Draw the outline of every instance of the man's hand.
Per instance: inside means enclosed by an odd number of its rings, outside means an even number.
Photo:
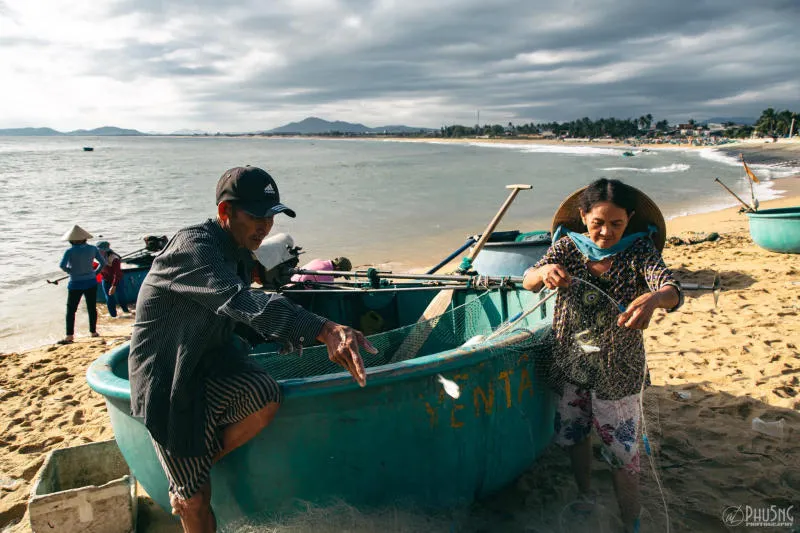
[[[109,294],[110,296],[115,294],[117,288],[116,286],[112,286],[109,290]]]
[[[323,326],[317,340],[324,343],[327,347],[329,359],[348,370],[361,387],[366,386],[366,374],[363,361],[358,346],[373,354],[378,353],[377,349],[371,344],[361,332],[349,327],[328,321]]]

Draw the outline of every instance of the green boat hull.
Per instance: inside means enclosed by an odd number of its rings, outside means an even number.
[[[800,254],[800,207],[784,208],[763,210],[752,213],[748,213],[750,233],[754,242],[761,247],[774,252]]]
[[[554,396],[542,381],[545,344],[529,342],[547,337],[551,321],[544,310],[549,302],[522,322],[528,330],[476,347],[459,347],[437,351],[435,346],[423,346],[426,355],[403,362],[368,368],[368,385],[360,389],[346,373],[280,380],[286,399],[273,423],[253,440],[224,458],[212,470],[212,504],[220,523],[295,511],[302,500],[321,504],[338,498],[361,508],[402,503],[424,508],[440,508],[468,503],[500,489],[525,471],[548,445],[553,435]],[[168,508],[167,482],[142,422],[129,415],[128,348],[127,344],[106,354],[92,364],[86,376],[91,387],[105,397],[116,439],[137,480],[162,507]],[[303,297],[310,308],[334,320],[353,324],[362,304],[402,324],[415,322],[436,291],[351,293],[316,291]],[[538,301],[539,296],[519,289],[494,293],[484,300],[481,321],[495,326]],[[462,392],[457,400],[445,395],[437,374],[458,382]],[[475,292],[455,291],[457,303],[476,298]],[[465,339],[472,333],[465,327]]]

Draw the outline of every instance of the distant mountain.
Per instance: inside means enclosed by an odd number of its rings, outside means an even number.
[[[139,136],[147,134],[131,129],[126,129],[110,126],[106,126],[89,130],[80,129],[68,132],[62,132],[49,128],[20,128],[0,129],[0,136]]]
[[[126,129],[110,126],[106,126],[102,127],[89,130],[85,130],[81,129],[68,132],[64,135],[73,136],[137,136],[146,135],[146,134],[134,129]]]
[[[0,129],[0,136],[53,136],[62,135],[64,134],[50,128],[32,128],[20,128]]]
[[[754,125],[758,119],[750,117],[713,117],[705,120],[704,123],[715,123],[722,124],[726,122],[731,122],[737,124],[750,125]]]
[[[368,127],[359,123],[352,123],[340,121],[329,121],[315,117],[310,117],[298,122],[293,122],[286,125],[264,132],[270,134],[297,134],[301,135],[320,134],[329,134],[334,132],[356,134],[411,133],[409,132],[429,131],[429,128],[418,128],[399,125],[392,125],[376,127]]]
[[[208,132],[201,130],[180,129],[169,134],[170,135],[184,136],[189,135],[204,135]]]

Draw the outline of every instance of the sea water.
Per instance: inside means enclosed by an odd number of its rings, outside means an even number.
[[[435,263],[485,228],[508,195],[505,184],[530,183],[534,190],[520,192],[498,229],[549,230],[549,221],[561,201],[574,190],[599,177],[618,178],[645,191],[659,205],[667,217],[736,205],[736,201],[713,181],[716,176],[749,202],[750,190],[739,161],[713,149],[639,151],[635,157],[622,157],[623,147],[476,143],[397,142],[382,140],[285,139],[249,137],[0,137],[0,201],[5,213],[0,222],[0,353],[51,342],[63,336],[67,284],[51,285],[44,281],[64,275],[57,267],[67,244],[59,239],[75,222],[94,235],[93,243],[103,237],[121,255],[143,248],[143,235],[172,235],[177,229],[215,216],[215,184],[228,167],[250,164],[267,169],[277,181],[282,201],[297,211],[297,219],[277,216],[274,232],[288,232],[303,249],[301,263],[315,258],[350,257],[354,265],[390,263],[396,271]],[[755,165],[754,171],[765,179],[755,192],[761,202],[778,195],[769,179],[797,173],[798,169]],[[76,334],[86,334],[86,314],[82,303],[77,313]],[[91,153],[81,150],[86,145],[95,147]]]

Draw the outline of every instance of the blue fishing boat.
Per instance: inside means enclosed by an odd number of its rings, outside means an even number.
[[[135,266],[127,267],[122,268],[122,283],[124,287],[125,300],[118,299],[118,303],[123,304],[130,304],[135,303],[138,293],[145,278],[150,269],[150,266]],[[101,285],[98,284],[97,291],[97,301],[100,303],[106,303],[106,297]]]
[[[125,300],[118,303],[129,304],[135,303],[142,284],[151,266],[156,254],[165,247],[169,239],[165,236],[157,236],[149,235],[144,237],[145,247],[141,249],[121,257],[122,267],[122,282],[124,286]],[[97,292],[97,301],[104,304],[106,300],[105,294],[100,285],[98,285]]]
[[[555,399],[543,382],[550,326],[550,302],[546,302],[501,336],[471,345],[476,335],[488,335],[501,323],[540,302],[540,296],[510,285],[488,291],[467,285],[456,288],[450,311],[435,321],[417,357],[392,363],[400,344],[419,327],[417,319],[442,288],[418,283],[380,288],[361,289],[354,287],[286,291],[286,295],[305,307],[338,322],[372,330],[371,340],[380,351],[377,355],[366,354],[367,386],[361,389],[348,374],[328,360],[324,346],[306,348],[301,356],[277,354],[277,346],[266,344],[254,347],[250,355],[280,382],[286,399],[273,423],[250,442],[225,457],[212,468],[212,505],[221,524],[295,511],[302,500],[320,505],[338,498],[354,506],[365,507],[407,503],[423,508],[439,508],[467,503],[505,487],[528,468],[550,443],[553,431]],[[138,481],[155,501],[168,510],[167,483],[143,423],[129,415],[130,390],[127,373],[128,344],[110,351],[91,364],[86,377],[91,388],[104,396],[117,442]],[[446,394],[441,379],[454,381],[461,389],[456,398]]]

